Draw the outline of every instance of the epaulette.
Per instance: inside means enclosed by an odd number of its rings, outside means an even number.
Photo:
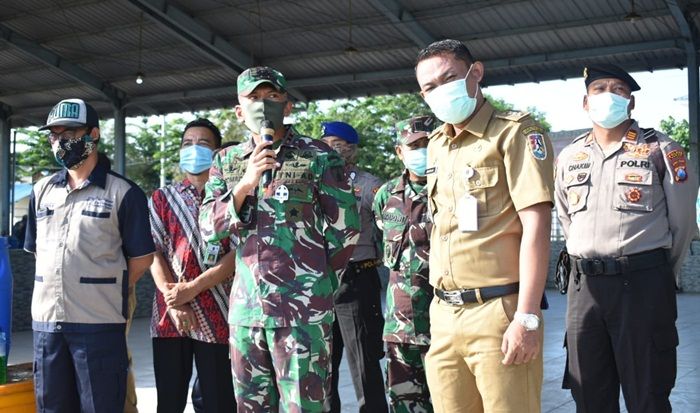
[[[512,111],[506,111],[502,112],[495,112],[494,117],[511,121],[519,122],[531,115],[530,112]]]
[[[648,143],[652,143],[657,141],[658,139],[656,134],[656,130],[653,128],[639,128],[641,129],[644,140]]]
[[[572,143],[576,142],[587,137],[590,133],[591,131],[589,130],[579,135],[572,140]]]
[[[443,127],[441,125],[440,127],[436,127],[428,136],[428,140],[430,140],[435,136],[442,131]]]

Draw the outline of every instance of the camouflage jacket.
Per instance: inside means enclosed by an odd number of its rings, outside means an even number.
[[[272,182],[266,190],[260,185],[255,192],[247,195],[240,210],[236,213],[231,193],[234,186],[244,175],[249,157],[255,147],[252,139],[217,154],[212,166],[200,215],[200,228],[206,242],[216,243],[229,236],[236,251],[236,273],[230,299],[229,324],[270,328],[333,322],[333,293],[352,253],[359,232],[359,219],[355,200],[340,157],[321,141],[299,135],[289,126],[285,137],[274,146],[280,166],[274,171]]]
[[[425,186],[410,185],[407,171],[402,176],[394,178],[383,185],[376,194],[373,207],[378,226],[383,232],[384,263],[390,270],[390,277],[387,289],[384,335],[384,341],[408,343],[419,345],[430,345],[429,307],[433,296],[433,290],[429,283],[429,271],[428,264],[430,235],[432,224],[427,205],[427,190]]]

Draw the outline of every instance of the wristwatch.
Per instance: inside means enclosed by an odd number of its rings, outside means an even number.
[[[540,319],[537,315],[533,314],[523,313],[519,312],[515,312],[514,316],[514,320],[522,326],[528,331],[534,331],[538,329],[540,325]]]

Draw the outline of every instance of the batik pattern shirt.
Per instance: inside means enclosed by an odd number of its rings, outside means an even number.
[[[149,203],[152,234],[157,249],[163,256],[173,277],[175,282],[186,282],[194,280],[209,267],[205,264],[206,243],[202,240],[198,225],[199,207],[204,196],[186,179],[183,182],[161,188],[155,191]],[[200,328],[190,332],[189,337],[201,341],[210,343],[227,344],[229,332],[227,320],[228,302],[232,279],[228,280],[198,294],[189,304],[195,314]],[[182,337],[170,317],[162,318],[167,309],[162,292],[155,290],[151,323],[151,333],[153,337]],[[222,252],[228,247],[228,242],[224,240]]]
[[[223,151],[215,156],[200,217],[201,230],[206,241],[212,243],[221,242],[229,237],[236,252],[236,276],[231,297],[229,324],[273,328],[333,322],[333,293],[352,253],[359,232],[359,219],[355,199],[341,158],[321,141],[299,135],[289,126],[286,135],[274,147],[280,167],[273,171],[271,184],[266,188],[260,186],[247,196],[239,212],[235,211],[232,190],[245,173],[249,157],[254,149],[253,139]]]
[[[424,345],[430,345],[429,307],[433,296],[433,289],[429,283],[429,241],[432,224],[428,209],[427,198],[427,191],[424,184],[410,183],[407,171],[401,176],[393,179],[383,185],[376,194],[373,207],[378,226],[383,234],[384,263],[390,270],[390,277],[387,289],[384,334],[384,341]]]

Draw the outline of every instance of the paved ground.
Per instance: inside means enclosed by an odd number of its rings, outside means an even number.
[[[678,377],[671,397],[674,412],[683,413],[700,413],[700,315],[700,295],[682,294],[678,296],[679,306],[679,315],[677,324],[680,337],[680,345],[678,349]],[[566,302],[564,297],[553,291],[548,291],[551,308],[545,312],[545,341],[544,364],[545,382],[543,392],[543,413],[567,413],[575,411],[570,394],[560,388],[565,355],[561,346],[562,342]],[[136,319],[129,338],[130,346],[134,355],[140,410],[145,413],[155,412],[155,388],[153,375],[151,346],[147,319]],[[10,358],[10,364],[31,361],[31,332],[22,332],[13,334],[13,346]],[[344,412],[357,412],[357,404],[354,400],[354,393],[346,363],[341,368],[340,386]],[[191,405],[186,412],[192,412]]]

